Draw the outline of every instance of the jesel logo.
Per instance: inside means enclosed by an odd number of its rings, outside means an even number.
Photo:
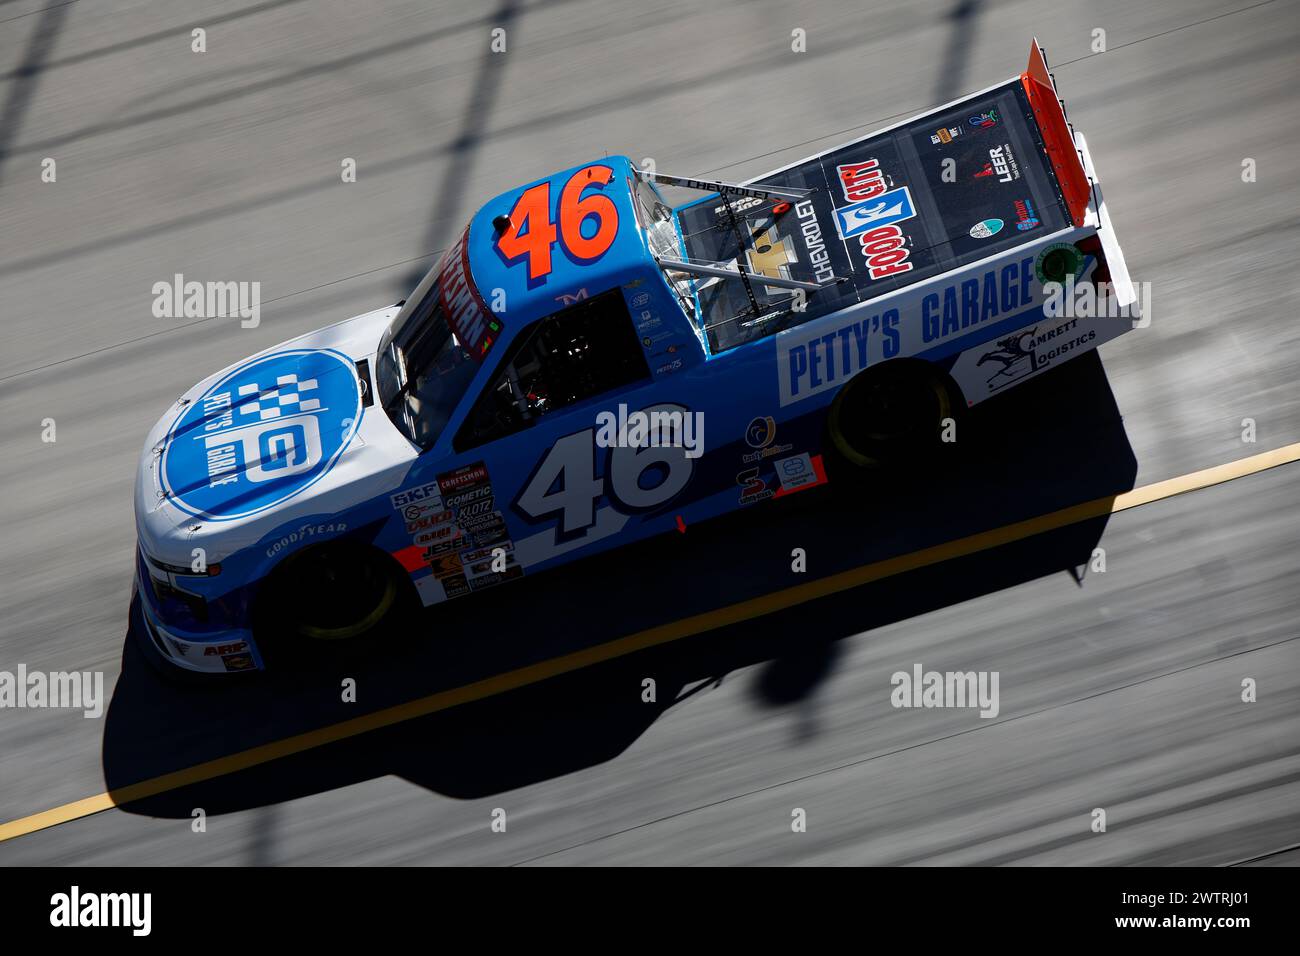
[[[340,354],[323,350],[292,350],[257,359],[235,369],[185,410],[172,426],[165,441],[160,470],[161,484],[170,501],[185,512],[212,520],[227,520],[259,513],[292,498],[320,479],[331,467],[355,435],[362,416],[361,392],[353,364]]]

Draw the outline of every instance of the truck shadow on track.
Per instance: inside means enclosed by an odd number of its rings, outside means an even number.
[[[411,629],[377,652],[347,661],[322,661],[307,670],[194,687],[172,685],[155,674],[128,633],[121,675],[106,718],[103,756],[106,782],[113,789],[602,643],[644,629],[869,563],[1132,489],[1137,464],[1100,362],[1094,352],[977,409],[961,423],[959,460],[923,481],[859,492],[822,488],[749,510],[420,613]],[[751,690],[763,707],[810,709],[800,733],[816,734],[815,694],[837,664],[841,639],[876,629],[1052,574],[1071,573],[1079,582],[1107,523],[1103,516],[879,581],[514,690],[125,805],[129,812],[187,819],[196,805],[213,814],[263,806],[394,774],[445,796],[468,799],[500,793],[616,759],[669,707],[689,707],[693,693],[743,668],[762,665]],[[357,680],[357,703],[341,702],[342,678]],[[642,702],[642,681],[651,676],[657,684],[657,702]],[[807,552],[807,573],[791,572],[792,549]]]

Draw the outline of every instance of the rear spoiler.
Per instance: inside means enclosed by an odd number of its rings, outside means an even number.
[[[1055,173],[1073,223],[1077,227],[1084,227],[1091,190],[1086,171],[1074,144],[1071,130],[1065,114],[1063,102],[1059,99],[1053,79],[1048,69],[1044,53],[1036,38],[1032,42],[1027,70],[1020,77],[1039,126],[1048,158]]]
[[[1073,132],[1060,99],[1043,50],[1034,37],[1026,70],[1021,76],[1021,81],[1042,134],[1045,150],[1058,182],[1071,220],[1077,228],[1090,224],[1096,226],[1109,269],[1113,288],[1120,306],[1131,304],[1136,297],[1124,258],[1113,230],[1082,135]],[[1093,223],[1088,222],[1089,201],[1095,192],[1097,217]]]

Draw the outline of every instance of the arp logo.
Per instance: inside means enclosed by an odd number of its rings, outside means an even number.
[[[247,648],[247,642],[230,643],[232,644],[207,646],[204,650],[204,656],[219,656],[241,652]]]
[[[169,501],[188,513],[212,520],[227,520],[259,513],[296,496],[327,473],[354,436],[362,417],[361,389],[352,362],[333,351],[304,349],[276,353],[242,365],[215,384],[176,419],[167,436],[158,474]]]
[[[908,186],[902,186],[871,199],[834,209],[837,231],[842,239],[852,238],[873,229],[910,219],[916,215]]]

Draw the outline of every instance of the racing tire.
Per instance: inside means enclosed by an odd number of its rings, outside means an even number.
[[[943,439],[947,419],[955,420],[960,410],[955,388],[947,375],[930,363],[919,361],[893,361],[862,373],[845,385],[834,399],[827,414],[824,443],[825,457],[833,486],[835,479],[859,480],[864,477],[907,476],[929,473],[953,447]]]
[[[259,600],[254,630],[262,653],[269,667],[287,656],[325,660],[354,656],[376,644],[383,644],[385,634],[400,626],[405,616],[414,610],[415,598],[409,579],[390,556],[361,543],[334,542],[299,551],[276,568]]]

